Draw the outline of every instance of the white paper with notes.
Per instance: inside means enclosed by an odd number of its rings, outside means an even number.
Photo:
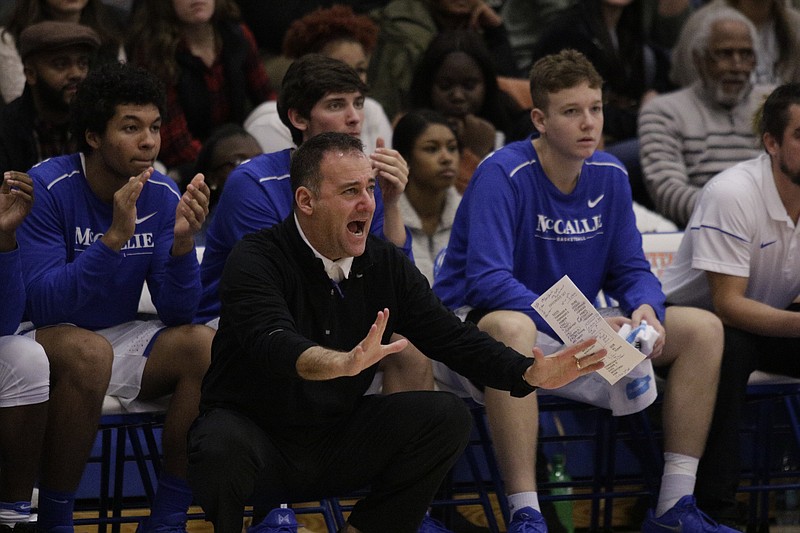
[[[597,372],[612,385],[628,373],[646,357],[624,339],[619,336],[569,278],[566,275],[534,301],[531,305],[553,329],[563,342],[571,345],[592,337],[596,338],[598,342],[589,349],[589,353],[605,348],[608,352],[604,359],[605,367]],[[578,355],[579,358],[587,354]]]

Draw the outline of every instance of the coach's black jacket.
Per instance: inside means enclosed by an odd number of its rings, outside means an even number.
[[[328,277],[321,262],[302,239],[292,215],[281,224],[245,237],[231,250],[219,288],[222,302],[220,325],[213,344],[211,365],[203,383],[201,412],[218,406],[238,411],[251,418],[268,433],[289,431],[310,438],[335,426],[355,408],[372,381],[376,370],[374,366],[358,375],[326,381],[308,381],[297,376],[296,361],[303,351],[316,345],[344,351],[352,350],[367,334],[379,310],[390,309],[389,321],[383,340],[385,344],[393,332],[401,333],[426,355],[440,361],[477,382],[496,389],[509,390],[516,396],[523,396],[534,390],[521,377],[533,361],[480,332],[474,325],[463,323],[442,305],[430,289],[427,280],[395,246],[369,235],[364,255],[354,258],[350,276],[339,284],[341,295]]]

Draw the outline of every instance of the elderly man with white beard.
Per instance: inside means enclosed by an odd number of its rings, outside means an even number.
[[[687,223],[703,186],[711,177],[737,163],[757,156],[759,151],[752,125],[753,113],[771,90],[773,86],[752,86],[750,79],[757,60],[753,44],[757,38],[755,26],[734,8],[723,7],[708,11],[697,32],[689,34],[685,31],[680,38],[691,40],[692,57],[700,76],[694,84],[681,90],[656,97],[641,108],[639,119],[639,131],[644,182],[658,212],[683,228]]]

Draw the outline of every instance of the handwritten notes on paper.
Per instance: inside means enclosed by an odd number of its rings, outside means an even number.
[[[591,337],[597,338],[597,343],[589,349],[593,352],[604,347],[608,352],[604,360],[605,366],[598,373],[612,384],[628,373],[640,362],[645,359],[644,355],[619,336],[568,277],[564,276],[534,302],[531,305],[553,329],[566,344],[574,344]]]

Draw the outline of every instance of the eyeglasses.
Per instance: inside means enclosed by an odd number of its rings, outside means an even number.
[[[709,50],[708,53],[709,57],[714,60],[721,63],[733,63],[736,61],[748,64],[754,62],[756,58],[754,50],[750,48],[719,48],[721,49]]]

